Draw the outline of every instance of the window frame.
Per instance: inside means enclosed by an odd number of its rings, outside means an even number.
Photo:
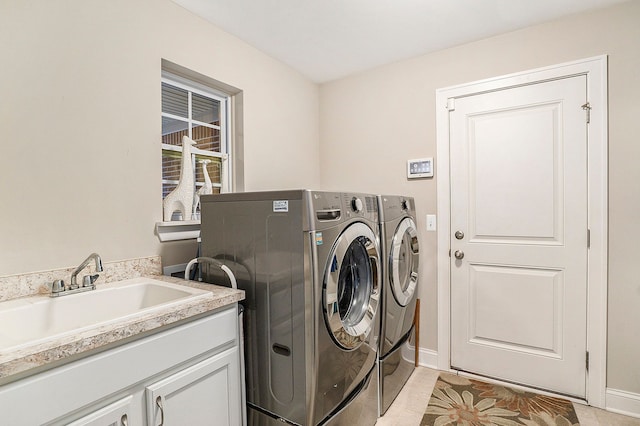
[[[231,120],[230,113],[231,99],[232,95],[212,88],[197,82],[163,70],[161,76],[161,84],[167,84],[188,92],[188,117],[179,116],[161,111],[161,118],[167,118],[187,123],[188,135],[192,139],[192,130],[194,125],[218,130],[220,135],[220,153],[191,147],[192,161],[195,173],[197,165],[196,156],[203,158],[219,158],[221,163],[220,183],[212,183],[212,186],[220,188],[220,193],[229,192],[232,187],[231,177],[233,177],[231,155],[230,126]],[[192,93],[219,101],[219,126],[214,125],[193,119],[192,114]],[[170,151],[182,153],[182,146],[161,143],[162,152]],[[178,184],[178,181],[161,178],[161,184]],[[195,182],[194,192],[204,184]]]

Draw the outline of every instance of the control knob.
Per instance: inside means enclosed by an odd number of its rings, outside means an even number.
[[[359,198],[355,197],[353,197],[351,201],[351,206],[354,212],[361,212],[363,208],[363,204],[361,200]]]

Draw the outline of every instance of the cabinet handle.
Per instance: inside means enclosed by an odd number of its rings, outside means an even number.
[[[160,418],[160,424],[157,426],[163,426],[164,424],[164,410],[162,404],[162,397],[160,396],[159,395],[156,399],[156,404],[157,406],[160,410],[161,417]]]
[[[121,418],[121,425],[124,426],[128,426],[128,419],[127,414],[124,414]]]

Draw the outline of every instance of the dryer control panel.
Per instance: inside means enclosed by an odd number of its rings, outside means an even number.
[[[375,196],[367,194],[353,193],[343,193],[342,197],[346,212],[346,215],[352,217],[362,217],[374,221],[378,221],[378,208]]]

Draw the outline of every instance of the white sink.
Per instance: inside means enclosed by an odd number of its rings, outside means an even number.
[[[0,302],[0,352],[18,346],[35,344],[91,328],[126,319],[183,302],[188,298],[207,297],[208,291],[164,282],[148,278],[135,278],[101,286],[94,290],[52,298],[47,296],[39,296]]]

